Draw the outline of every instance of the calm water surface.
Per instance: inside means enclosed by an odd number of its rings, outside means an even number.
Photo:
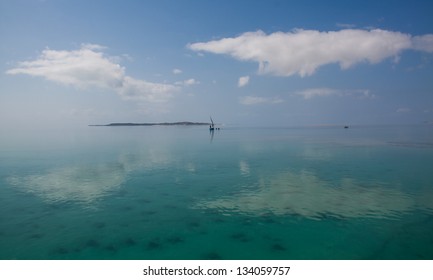
[[[294,128],[225,128],[211,135],[206,127],[155,127],[90,127],[72,131],[50,131],[0,136],[0,259],[433,259],[433,126],[353,127],[346,129],[338,127]]]

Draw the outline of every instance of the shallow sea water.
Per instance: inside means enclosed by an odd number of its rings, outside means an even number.
[[[433,126],[362,126],[345,129],[337,127],[283,128],[238,128],[226,127],[211,134],[205,126],[147,127],[89,127],[72,131],[52,131],[5,135],[0,140],[0,259],[302,259],[433,259]]]

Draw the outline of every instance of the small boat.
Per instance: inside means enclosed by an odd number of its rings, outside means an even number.
[[[344,126],[345,129],[348,129],[350,127],[348,126]]]
[[[211,117],[210,116],[211,124],[209,127],[209,130],[212,131],[214,131],[215,130],[214,123]]]

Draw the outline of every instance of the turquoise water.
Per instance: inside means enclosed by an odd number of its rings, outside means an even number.
[[[0,259],[433,259],[433,126],[424,126],[330,127],[293,128],[224,128],[211,134],[206,127],[89,127],[72,131],[51,131],[4,135],[0,139]]]

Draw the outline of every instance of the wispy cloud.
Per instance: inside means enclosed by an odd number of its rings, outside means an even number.
[[[113,90],[123,98],[137,100],[153,102],[164,102],[170,99],[175,92],[179,90],[179,87],[169,84],[155,83],[133,78],[125,74],[125,68],[118,64],[118,57],[109,57],[103,53],[105,47],[93,44],[82,44],[79,50],[55,50],[45,49],[36,60],[20,62],[17,67],[9,70],[5,73],[13,75],[18,74],[23,74],[40,77],[66,85],[70,85],[80,89],[98,88],[103,89]]]
[[[401,107],[403,108],[399,108],[395,111],[398,113],[408,113],[412,111],[411,109],[406,107]]]
[[[292,95],[303,97],[305,99],[310,99],[318,97],[337,96],[341,97],[344,96],[350,96],[362,99],[373,98],[377,97],[373,94],[372,94],[370,90],[366,89],[350,89],[346,90],[344,89],[322,88],[311,88],[296,92]]]
[[[346,29],[338,31],[323,32],[315,30],[296,29],[290,32],[278,32],[267,34],[262,31],[248,32],[232,38],[227,38],[206,42],[193,43],[187,46],[192,50],[198,52],[208,52],[218,54],[227,54],[238,60],[245,61],[254,61],[259,63],[259,73],[281,76],[289,76],[297,74],[303,77],[311,75],[320,67],[329,64],[338,63],[343,70],[359,63],[368,62],[373,64],[378,63],[388,58],[397,57],[405,50],[413,50],[429,52],[433,52],[433,33],[421,36],[412,36],[408,34],[378,29],[371,30],[353,29]]]
[[[433,34],[429,34],[427,35],[421,36],[417,36],[413,37],[413,49],[420,51],[431,52],[433,52]]]
[[[336,95],[340,95],[340,92],[337,90],[329,88],[311,88],[309,89],[308,89],[296,92],[295,95],[297,95],[301,96],[305,99],[310,99],[316,97],[320,97]]]
[[[336,23],[336,26],[340,28],[347,29],[351,29],[356,27],[356,25],[355,24],[345,23]]]
[[[243,105],[248,105],[267,104],[276,104],[284,102],[285,101],[278,97],[272,97],[268,98],[255,96],[244,96],[239,98],[239,103]]]
[[[242,87],[246,86],[249,82],[250,78],[249,76],[243,76],[239,78],[238,83],[238,87]]]
[[[179,81],[174,84],[178,85],[189,86],[200,84],[201,83],[193,78],[191,78],[183,81]]]
[[[172,98],[174,92],[178,90],[176,86],[168,84],[153,83],[142,80],[135,79],[127,76],[125,76],[121,87],[116,89],[119,95],[128,100],[139,100],[151,102],[165,102]]]
[[[179,69],[176,68],[172,70],[173,74],[181,74],[183,71]]]

